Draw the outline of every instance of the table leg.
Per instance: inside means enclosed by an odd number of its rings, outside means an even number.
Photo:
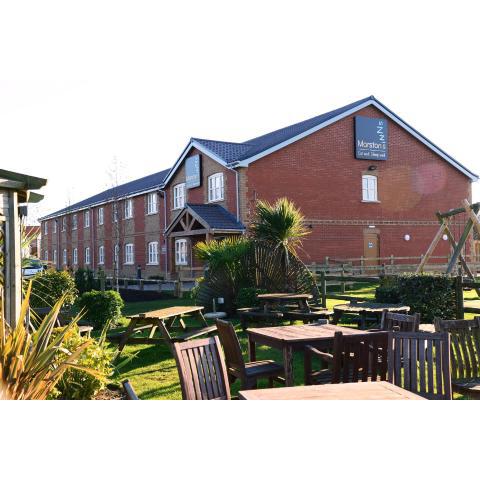
[[[248,345],[249,361],[254,362],[252,361],[256,361],[256,348],[255,341],[253,341],[249,334],[248,341]]]
[[[367,312],[362,312],[360,316],[359,327],[361,330],[365,330],[366,328],[366,324]]]
[[[341,318],[343,313],[344,312],[340,311],[334,309],[333,319],[332,320],[332,324],[336,325]]]
[[[186,330],[186,326],[182,316],[183,315],[179,315],[178,320],[179,318],[179,322],[183,330]]]
[[[119,352],[121,352],[127,343],[129,338],[130,338],[137,323],[137,319],[133,318],[134,319],[131,319],[129,324],[126,330],[119,343],[119,347],[118,348]]]
[[[288,386],[293,386],[294,382],[293,369],[293,350],[290,345],[286,345],[283,349],[283,357],[285,372],[285,386],[290,387]]]
[[[208,324],[206,320],[203,315],[202,311],[198,311],[198,312],[197,316],[206,328],[208,325]]]

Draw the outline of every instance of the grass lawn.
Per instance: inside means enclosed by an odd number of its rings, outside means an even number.
[[[182,399],[176,365],[168,347],[163,343],[159,345],[127,345],[122,352],[122,357],[136,355],[133,359],[118,372],[114,378],[115,382],[128,378],[141,399]],[[194,303],[189,299],[173,299],[171,300],[159,300],[127,304],[122,312],[125,316],[175,305],[190,305]],[[271,359],[282,362],[282,355],[280,351],[265,346],[257,347],[257,359]],[[303,385],[303,355],[295,352],[294,363],[294,370],[295,384]],[[345,292],[354,296],[360,296],[373,299],[374,291],[374,286],[356,285],[356,289]],[[239,326],[239,322],[234,319],[244,355],[247,359],[247,338]],[[237,380],[231,387],[232,395],[236,395],[241,384]],[[478,299],[475,291],[465,292],[465,299]],[[342,300],[328,300],[327,306],[330,308],[339,303],[346,303]],[[194,326],[193,320],[187,324]],[[267,387],[267,382],[263,381],[263,385]],[[121,323],[126,324],[125,317]],[[468,315],[467,318],[473,317],[473,315]],[[258,386],[262,386],[261,381]]]

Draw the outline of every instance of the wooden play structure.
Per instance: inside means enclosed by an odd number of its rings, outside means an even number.
[[[432,255],[439,241],[446,235],[452,247],[452,254],[447,266],[445,274],[447,275],[458,274],[454,270],[458,264],[468,277],[474,281],[475,277],[467,263],[466,259],[462,252],[473,229],[475,229],[480,237],[480,221],[478,216],[480,209],[480,203],[469,204],[468,200],[463,200],[463,207],[457,208],[444,213],[438,212],[436,214],[440,224],[439,229],[417,268],[416,273],[422,273],[426,264]],[[467,220],[459,239],[456,242],[451,225],[452,221],[456,216],[462,214],[467,214]]]

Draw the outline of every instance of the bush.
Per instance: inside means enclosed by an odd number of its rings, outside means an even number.
[[[121,316],[121,311],[124,305],[124,303],[119,293],[112,290],[103,292],[93,290],[89,292],[85,292],[78,300],[77,305],[79,309],[86,310],[83,319],[92,324],[95,329],[101,329],[109,322],[113,327]]]
[[[380,303],[391,303],[395,304],[401,302],[400,297],[399,286],[397,281],[397,277],[385,277],[381,279],[380,286],[376,289],[375,296],[376,301]]]
[[[381,286],[377,289],[376,300],[380,302],[384,302],[389,298],[395,299],[394,303],[401,303],[409,306],[412,313],[420,313],[422,316],[422,323],[433,323],[434,317],[445,318],[455,318],[456,308],[455,288],[454,279],[446,276],[424,275],[404,275],[391,280],[391,285]]]
[[[66,297],[63,306],[70,307],[75,301],[78,296],[78,292],[76,288],[74,280],[70,274],[66,271],[58,271],[51,269],[38,274],[32,279],[32,291],[29,305],[33,308],[41,308],[52,307],[65,293]]]
[[[267,293],[267,290],[263,289],[260,289],[252,287],[248,287],[240,289],[236,299],[236,307],[238,308],[255,307],[259,306],[260,303],[257,298],[257,295]]]
[[[87,372],[73,368],[67,369],[57,384],[49,398],[75,400],[85,400],[92,399],[98,391],[104,388],[107,377],[111,375],[112,371],[111,361],[113,357],[113,353],[109,352],[103,345],[92,339],[92,343],[83,351],[78,360],[78,365],[95,370],[103,377],[93,375]],[[77,327],[69,332],[62,343],[62,348],[72,352],[76,350],[87,340],[81,337]],[[55,357],[57,361],[68,359],[68,355],[62,352]],[[59,328],[54,330],[53,335],[58,335],[63,329]]]
[[[99,283],[94,277],[94,272],[87,268],[88,269],[78,268],[75,273],[75,284],[78,291],[80,295],[86,292],[93,290],[99,290]]]
[[[189,295],[190,293],[190,298],[193,300],[195,305],[197,305],[198,298],[198,294],[200,290],[202,284],[205,280],[204,277],[200,277],[195,280],[195,284],[193,288],[190,290]]]

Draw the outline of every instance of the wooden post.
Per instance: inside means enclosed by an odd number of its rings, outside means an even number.
[[[463,285],[463,277],[459,275],[455,277],[455,285],[456,307],[456,318],[459,319],[463,319],[464,317],[464,308]]]
[[[341,283],[341,293],[344,294],[345,292],[345,281],[342,280]],[[341,276],[343,280],[344,274],[344,264],[342,264]]]
[[[325,265],[327,268],[328,270],[329,264],[329,258],[327,255],[325,258]]]
[[[320,275],[321,283],[321,292],[322,306],[323,308],[327,308],[327,301],[326,282],[326,275],[325,271],[322,271]]]

